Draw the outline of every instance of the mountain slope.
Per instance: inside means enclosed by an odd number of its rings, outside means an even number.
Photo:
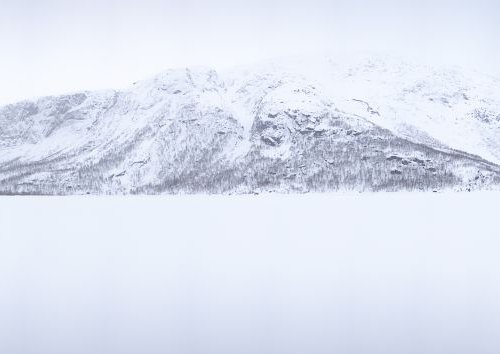
[[[423,68],[371,60],[347,65],[334,63],[329,59],[321,59],[312,64],[293,62],[243,68],[225,73],[203,68],[167,71],[151,79],[136,83],[127,91],[87,92],[18,103],[0,108],[0,194],[232,193],[295,192],[342,190],[368,191],[425,190],[464,190],[497,188],[500,182],[500,169],[495,163],[500,156],[499,133],[500,126],[495,91],[480,93],[476,86],[459,90],[456,77],[430,75]],[[483,78],[484,87],[499,87],[494,79]]]

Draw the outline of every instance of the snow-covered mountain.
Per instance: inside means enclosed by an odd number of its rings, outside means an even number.
[[[0,194],[18,194],[220,193],[296,192],[342,190],[368,191],[497,189],[500,185],[500,95],[500,80],[482,74],[432,67],[383,57],[355,58],[324,57],[311,59],[297,59],[239,68],[224,72],[203,68],[170,70],[121,91],[85,92],[16,103],[0,108]]]

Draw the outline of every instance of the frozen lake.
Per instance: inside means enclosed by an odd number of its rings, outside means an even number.
[[[500,268],[499,193],[467,194],[414,194],[219,196],[76,198],[0,198],[0,353],[17,354],[199,354],[254,354],[377,353],[500,354]]]

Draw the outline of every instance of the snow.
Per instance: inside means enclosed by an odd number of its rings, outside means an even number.
[[[273,62],[256,66],[255,70],[282,74],[296,82],[305,81],[318,87],[324,96],[329,98],[339,110],[365,118],[404,137],[410,138],[415,134],[406,127],[415,128],[450,147],[477,155],[496,163],[500,163],[500,126],[481,123],[468,117],[474,109],[487,107],[493,112],[500,113],[500,79],[479,72],[467,70],[463,68],[428,64],[377,53],[358,53],[357,56],[346,54],[326,55],[322,57],[307,57],[283,58]],[[363,101],[368,104],[380,114],[369,114]]]
[[[78,95],[43,98],[36,102],[37,113],[29,115],[24,107],[0,109],[0,164],[15,160],[19,165],[51,161],[59,161],[50,167],[63,172],[103,160],[117,160],[114,151],[128,151],[123,165],[110,167],[106,175],[119,174],[133,162],[149,159],[150,163],[138,177],[128,173],[122,180],[124,185],[132,187],[139,181],[144,185],[165,174],[163,168],[183,146],[186,150],[199,151],[202,147],[209,151],[215,133],[224,136],[222,159],[233,161],[246,156],[252,149],[271,159],[286,159],[292,154],[294,134],[332,130],[330,117],[337,117],[362,131],[367,131],[373,125],[385,128],[406,139],[435,148],[451,148],[479,156],[493,163],[500,163],[500,80],[477,73],[410,62],[384,56],[361,56],[357,57],[325,56],[325,57],[286,59],[248,66],[218,73],[210,68],[193,68],[169,70],[136,84],[124,91],[85,92],[83,102]]]
[[[83,198],[0,198],[0,352],[17,354],[92,353],[122,354],[143,353],[177,353],[181,354],[232,353],[478,353],[497,354],[500,350],[497,330],[500,326],[500,296],[497,213],[498,193],[432,194],[332,194],[236,196],[212,197],[206,196]]]

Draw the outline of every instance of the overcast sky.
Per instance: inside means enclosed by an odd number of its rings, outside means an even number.
[[[397,0],[256,0],[248,1],[226,0],[108,0],[65,1],[61,0],[0,0],[0,104],[34,96],[60,93],[85,89],[120,87],[168,68],[202,64],[218,68],[253,62],[272,57],[330,51],[374,50],[402,56],[419,56],[428,60],[472,66],[484,71],[498,74],[500,58],[500,25],[498,19],[500,4],[497,0],[452,1],[445,0],[419,1]]]

